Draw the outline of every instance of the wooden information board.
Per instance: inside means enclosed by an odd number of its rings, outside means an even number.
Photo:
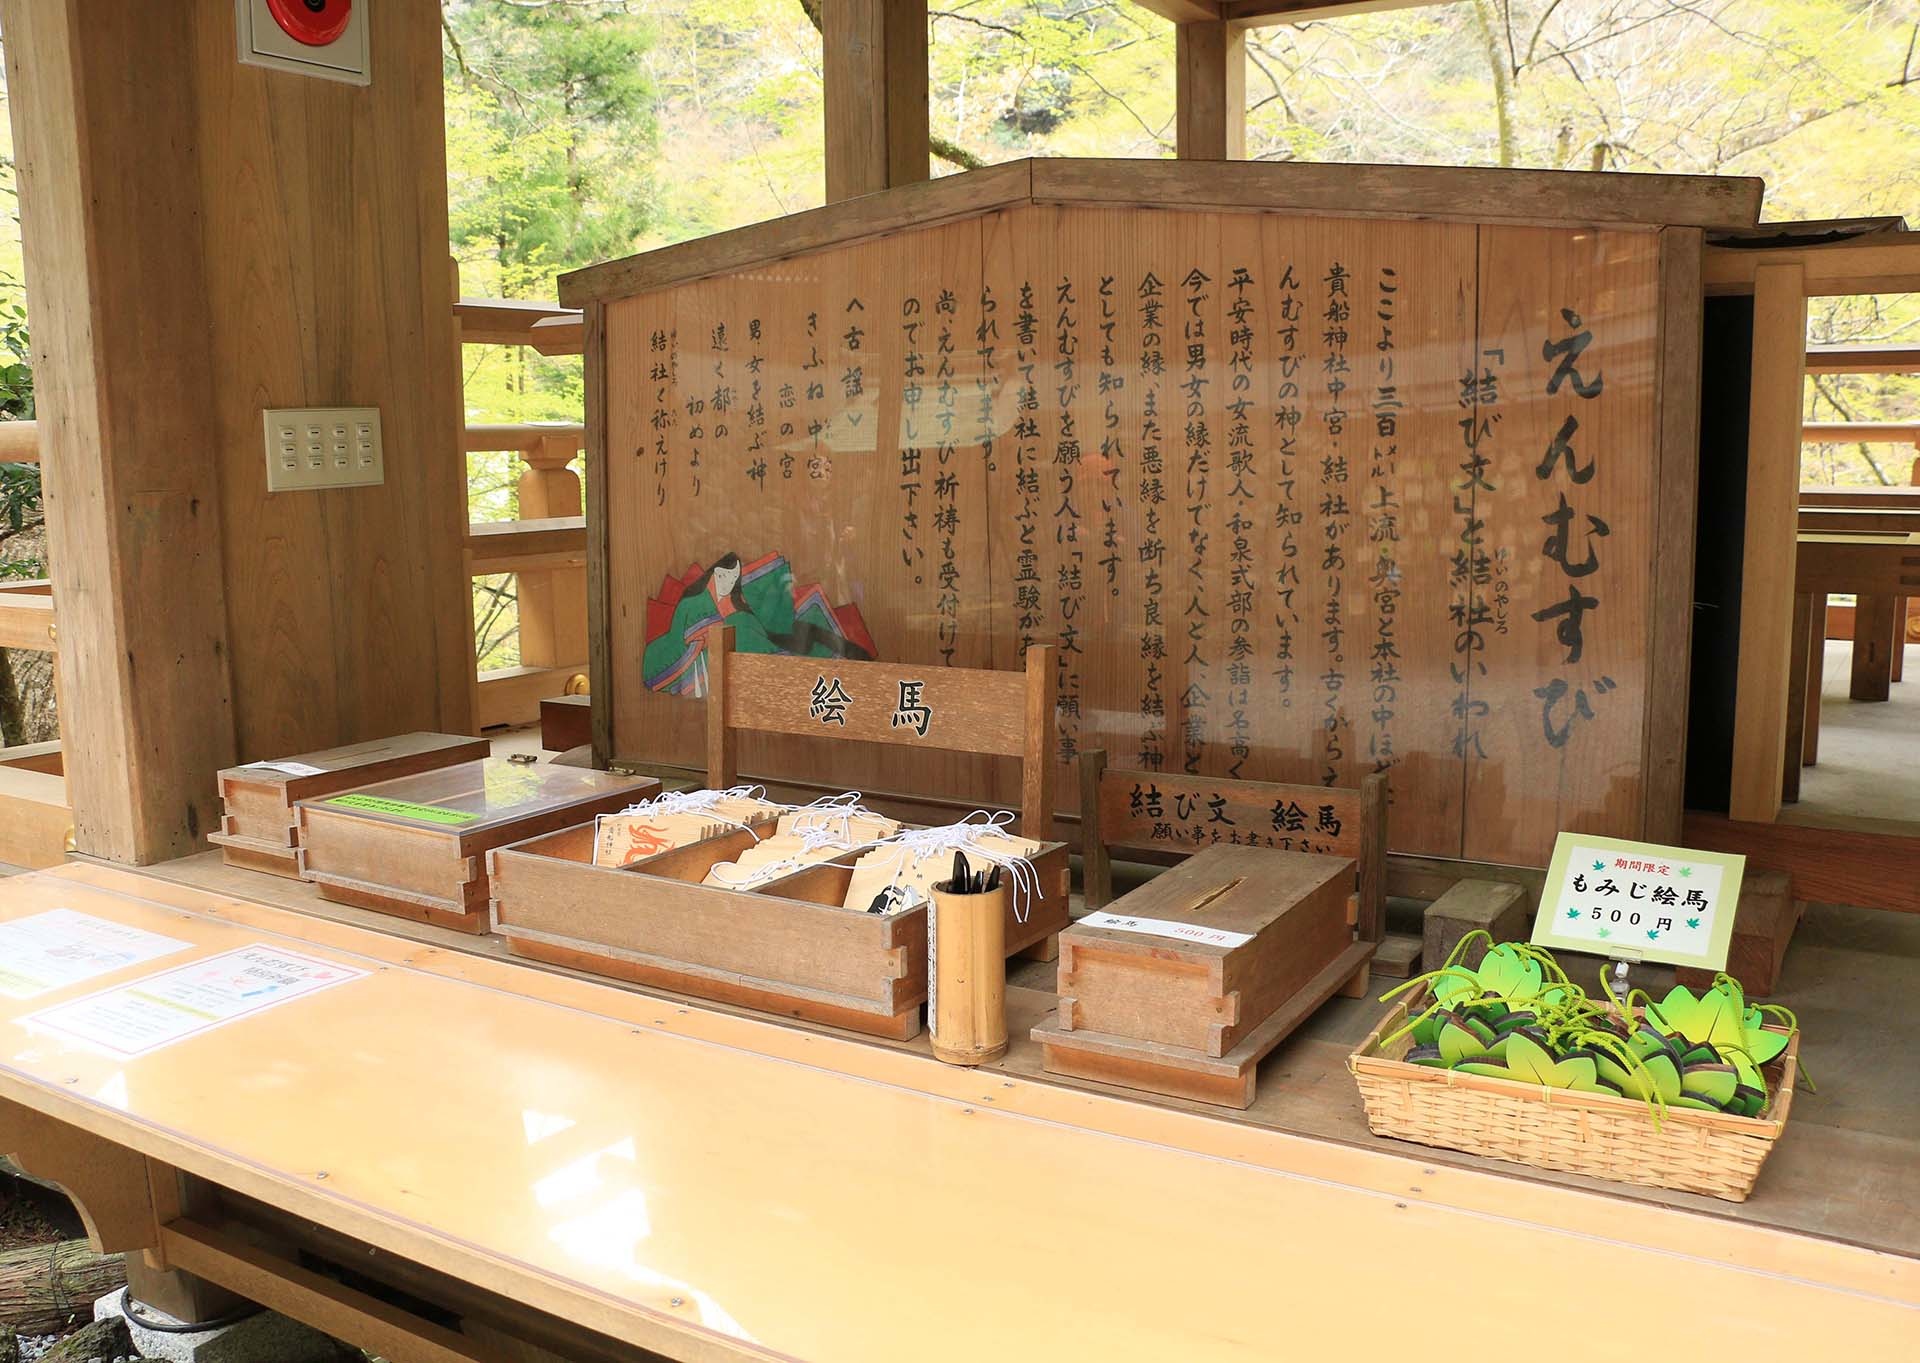
[[[589,551],[602,555],[596,694],[609,694],[611,756],[699,764],[700,631],[724,617],[740,649],[1016,670],[1029,644],[1051,643],[1059,657],[1060,763],[1096,745],[1130,768],[1351,787],[1376,770],[1390,777],[1394,850],[1543,865],[1559,828],[1630,836],[1677,827],[1692,534],[1692,438],[1699,317],[1697,228],[1413,220],[1213,208],[1040,200],[1041,162],[1027,195],[954,220],[874,234],[889,194],[820,212],[845,219],[788,236],[822,248],[777,260],[776,223],[570,276],[569,296],[587,302],[600,520]],[[743,770],[961,798],[1017,799],[979,759],[883,754],[820,774],[803,741],[775,736],[742,753]],[[1199,204],[1234,204],[1235,184],[1286,185],[1294,167],[1194,167]],[[1502,216],[1500,195],[1466,196],[1452,216]],[[1716,189],[1709,217],[1751,215]],[[1624,177],[1571,177],[1631,197]]]

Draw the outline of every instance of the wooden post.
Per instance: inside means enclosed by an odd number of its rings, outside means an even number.
[[[1781,807],[1794,608],[1807,308],[1803,264],[1786,261],[1756,267],[1745,528],[1730,817],[1741,822],[1773,822]]]
[[[550,668],[584,665],[588,657],[586,571],[584,565],[568,565],[526,568],[517,573],[521,662],[524,666]],[[520,518],[528,520],[582,515],[581,481],[569,466],[580,451],[579,441],[572,435],[544,436],[533,450],[521,454],[527,466],[518,483]]]
[[[710,788],[718,790],[731,788],[737,781],[737,740],[734,729],[728,724],[728,663],[732,649],[731,627],[717,626],[707,630],[704,644],[707,673],[706,683],[708,782]]]
[[[1099,813],[1099,790],[1106,767],[1106,753],[1102,748],[1081,751],[1079,768],[1080,786],[1080,823],[1083,863],[1083,896],[1086,907],[1092,909],[1105,907],[1112,899],[1111,865],[1109,852],[1101,833]]]
[[[930,178],[926,0],[822,0],[826,200],[832,202]]]
[[[192,853],[220,817],[214,774],[234,762],[236,748],[220,518],[220,481],[201,199],[200,111],[195,101],[196,25],[168,6],[99,7],[26,0],[0,2],[15,143],[52,561],[55,565],[66,772],[80,852],[140,864]],[[128,81],[136,68],[168,72],[166,79]]]
[[[1179,23],[1176,27],[1176,155],[1182,159],[1241,159],[1245,158],[1246,64],[1245,38],[1243,29],[1223,21]]]
[[[1054,821],[1053,792],[1055,753],[1057,745],[1057,692],[1053,646],[1034,643],[1026,651],[1026,747],[1023,755],[1021,819],[1022,834],[1029,839],[1051,841]]]
[[[1849,696],[1854,701],[1884,701],[1889,700],[1894,651],[1901,642],[1896,636],[1895,599],[1889,596],[1861,594],[1856,597],[1851,674]]]

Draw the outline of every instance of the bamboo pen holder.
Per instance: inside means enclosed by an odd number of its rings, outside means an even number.
[[[936,1058],[951,1064],[979,1065],[1001,1057],[1007,1050],[1005,995],[1005,923],[1011,891],[1009,882],[993,890],[974,894],[957,894],[942,886],[933,887],[930,916],[929,1017],[932,1050]]]

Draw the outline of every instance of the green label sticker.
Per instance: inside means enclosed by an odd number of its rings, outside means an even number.
[[[451,810],[428,805],[359,793],[350,793],[326,800],[326,805],[361,810],[444,825],[462,825],[477,820],[480,816],[476,813]]]

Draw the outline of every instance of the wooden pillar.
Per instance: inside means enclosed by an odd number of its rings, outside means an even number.
[[[1176,27],[1176,154],[1181,159],[1241,159],[1245,157],[1246,61],[1244,29],[1221,21],[1179,23]]]
[[[524,568],[517,574],[521,665],[546,668],[584,666],[588,658],[586,569],[583,562]],[[543,437],[538,446],[522,455],[527,467],[518,482],[520,516],[527,520],[578,516],[582,515],[581,481],[569,466],[579,452],[580,439],[570,434]]]
[[[16,152],[51,551],[56,577],[65,762],[79,851],[123,862],[144,863],[190,853],[219,817],[214,774],[235,757],[203,244],[193,26],[167,5],[80,5],[74,0],[0,0]],[[153,80],[128,79],[133,70],[159,73]]]
[[[930,178],[926,0],[822,0],[826,200],[832,202]]]
[[[1756,270],[1745,526],[1730,818],[1772,823],[1780,811],[1792,651],[1807,312],[1803,267],[1800,263],[1762,264]]]

